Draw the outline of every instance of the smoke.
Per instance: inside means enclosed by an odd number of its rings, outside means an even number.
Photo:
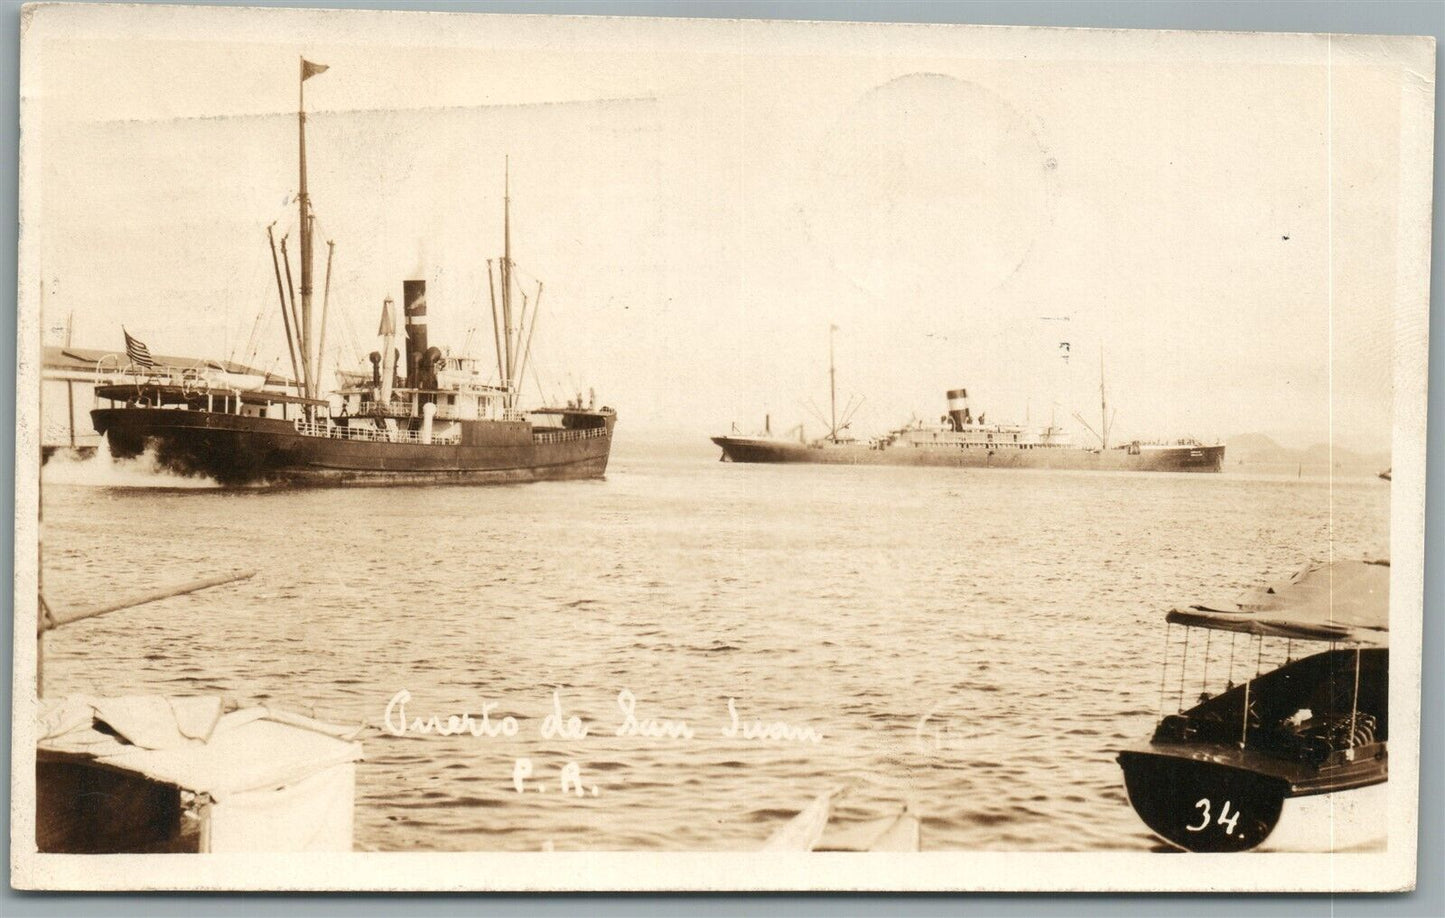
[[[152,448],[131,459],[115,459],[110,453],[108,445],[103,438],[96,453],[84,458],[69,452],[57,452],[41,467],[41,483],[47,485],[111,488],[193,489],[216,488],[220,485],[211,478],[200,476],[192,477],[179,474],[161,466]]]

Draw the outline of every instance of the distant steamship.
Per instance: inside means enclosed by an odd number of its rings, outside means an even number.
[[[381,351],[371,353],[371,375],[352,374],[347,383],[323,399],[318,380],[326,333],[332,242],[328,251],[319,333],[314,334],[312,249],[315,217],[307,190],[304,82],[327,68],[302,59],[299,116],[300,291],[296,296],[286,237],[270,243],[294,384],[286,388],[201,366],[181,368],[155,362],[143,344],[127,335],[128,365],[100,369],[92,421],[115,457],[131,457],[151,448],[160,463],[180,473],[206,475],[223,484],[267,483],[332,484],[491,483],[602,477],[607,467],[616,413],[579,396],[564,407],[519,408],[519,390],[529,358],[542,284],[530,300],[516,284],[511,249],[509,182],[503,212],[504,247],[496,278],[488,261],[498,384],[489,384],[478,359],[454,356],[428,343],[425,281],[403,282],[404,353],[395,348],[396,325],[392,298],[383,303],[380,326]]]
[[[836,375],[830,342],[831,419],[827,436],[809,441],[800,436],[796,439],[774,436],[769,422],[759,437],[733,434],[711,438],[722,450],[723,461],[750,463],[796,463],[871,464],[1034,469],[1182,472],[1221,472],[1225,448],[1222,444],[1207,445],[1192,439],[1163,443],[1132,442],[1110,447],[1108,409],[1101,366],[1100,397],[1103,416],[1097,449],[1075,445],[1070,433],[1052,423],[1043,427],[986,422],[986,414],[973,415],[966,388],[947,391],[947,413],[936,425],[917,421],[876,438],[861,440],[845,435],[851,420],[847,406],[841,424],[837,412]],[[1074,417],[1092,430],[1081,416]]]

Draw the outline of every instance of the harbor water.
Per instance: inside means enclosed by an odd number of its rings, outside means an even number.
[[[705,443],[630,442],[621,430],[606,480],[516,486],[331,490],[220,490],[98,460],[52,462],[42,473],[44,594],[52,606],[69,609],[232,570],[257,570],[252,580],[86,620],[47,636],[47,695],[214,694],[289,708],[338,723],[369,724],[357,776],[356,847],[373,850],[752,850],[816,795],[842,785],[838,823],[886,815],[907,804],[921,819],[924,850],[1146,850],[1156,843],[1127,804],[1114,753],[1149,734],[1162,706],[1201,689],[1161,671],[1165,610],[1182,601],[1230,597],[1266,578],[1286,577],[1310,558],[1388,555],[1389,483],[1370,478],[1191,475],[727,464]],[[1229,659],[1233,676],[1256,665]]]

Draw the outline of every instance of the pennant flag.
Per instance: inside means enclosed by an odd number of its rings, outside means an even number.
[[[144,343],[133,337],[123,328],[128,359],[135,365],[148,368],[154,368],[156,364],[148,348]]]
[[[324,72],[328,69],[328,65],[314,63],[303,59],[301,61],[301,80],[303,82],[313,76]]]
[[[384,303],[380,324],[377,334],[379,336],[387,336],[395,334],[395,326],[391,310],[391,305],[392,301],[389,297]]]

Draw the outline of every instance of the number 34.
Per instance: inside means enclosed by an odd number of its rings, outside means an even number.
[[[1224,826],[1227,834],[1232,836],[1236,830],[1240,811],[1235,810],[1231,813],[1231,801],[1225,801],[1221,807],[1217,821],[1218,825]],[[1195,803],[1195,808],[1200,810],[1200,822],[1196,825],[1186,825],[1186,829],[1191,832],[1197,832],[1205,830],[1211,824],[1211,806],[1209,798],[1202,798]]]

